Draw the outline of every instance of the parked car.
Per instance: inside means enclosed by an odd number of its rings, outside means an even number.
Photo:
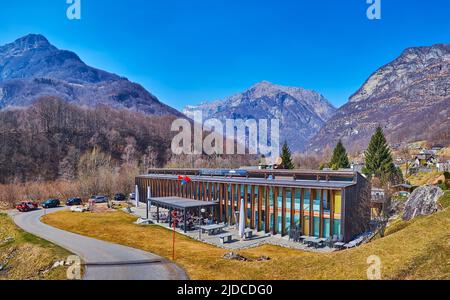
[[[66,205],[69,206],[75,206],[82,205],[82,199],[80,198],[69,198],[68,200],[67,198]]]
[[[55,208],[59,206],[60,206],[60,200],[58,199],[49,199],[47,200],[41,204],[42,207],[46,209],[51,208]]]
[[[79,205],[77,206],[72,206],[70,210],[72,211],[70,212],[77,212],[82,213],[88,211],[88,208],[84,206]]]
[[[90,203],[91,201],[97,203],[104,203],[108,202],[108,197],[100,195],[96,195],[98,196],[92,196],[90,200],[89,198]]]
[[[16,209],[21,212],[27,212],[38,209],[38,203],[30,201],[24,201],[20,203],[16,206]]]
[[[126,196],[125,195],[121,193],[117,193],[116,195],[115,193],[114,200],[117,201],[124,201],[126,200]]]

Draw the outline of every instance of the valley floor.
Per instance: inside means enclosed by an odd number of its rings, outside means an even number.
[[[450,209],[446,209],[431,216],[418,218],[411,222],[397,224],[397,230],[388,231],[388,235],[358,248],[339,252],[323,254],[305,252],[268,245],[246,250],[238,251],[241,256],[256,260],[251,262],[233,261],[222,258],[227,251],[191,239],[185,236],[177,235],[176,242],[176,262],[185,269],[191,279],[220,280],[271,280],[300,279],[367,279],[368,257],[375,255],[380,257],[382,265],[382,279],[450,279],[450,268],[449,259],[450,247],[448,229],[450,225]],[[148,251],[170,259],[172,255],[172,232],[158,226],[140,226],[132,224],[136,218],[120,211],[112,212],[76,214],[66,211],[46,215],[42,221],[52,226],[75,233]],[[255,261],[263,255],[272,258],[268,261]],[[450,196],[447,192],[446,199]]]

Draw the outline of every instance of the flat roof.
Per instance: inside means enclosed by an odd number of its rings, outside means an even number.
[[[260,178],[246,178],[244,177],[238,178],[203,176],[190,176],[191,181],[203,182],[207,181],[208,182],[224,183],[237,184],[245,184],[267,186],[294,187],[312,188],[329,189],[341,189],[356,185],[356,182],[335,181],[315,180],[296,180],[276,179],[272,180]],[[161,179],[178,180],[178,176],[174,175],[158,174],[150,174],[138,176],[138,178]]]
[[[284,175],[288,176],[293,175],[319,175],[342,176],[354,176],[358,172],[348,169],[350,170],[300,170],[296,169],[292,170],[276,169],[259,169],[247,168],[243,167],[245,168],[233,169],[228,170],[241,171],[246,171],[250,174],[267,174]],[[216,170],[221,170],[223,169],[193,168],[169,168],[165,169],[163,168],[161,169],[149,169],[148,172],[150,174],[154,173],[157,174],[167,174],[176,173],[185,174],[190,173],[198,176],[201,171]]]
[[[166,206],[168,207],[180,209],[197,208],[214,206],[218,205],[218,202],[199,201],[197,200],[190,199],[178,197],[158,197],[154,198],[150,198],[149,200],[151,201],[152,205],[156,203],[162,206]]]

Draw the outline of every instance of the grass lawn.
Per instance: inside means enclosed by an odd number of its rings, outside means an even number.
[[[221,258],[227,251],[178,235],[176,239],[176,262],[186,270],[191,279],[222,280],[231,280],[252,279],[256,280],[275,279],[367,279],[367,258],[372,255],[378,255],[382,261],[382,279],[450,279],[449,248],[450,211],[447,209],[434,215],[420,218],[386,237],[378,239],[371,243],[355,249],[327,254],[317,254],[267,245],[238,252],[249,259],[268,255],[272,260],[261,262],[245,262],[231,261]],[[64,211],[44,216],[43,221],[51,226],[88,236],[148,251],[171,259],[171,248],[172,234],[169,230],[156,226],[139,226],[131,223],[137,219],[121,211],[97,214],[88,213],[78,214]]]
[[[61,261],[66,259],[71,253],[47,241],[25,232],[18,228],[6,214],[0,213],[0,264],[3,265],[3,269],[0,273],[0,280],[34,280],[38,279],[49,280],[62,280],[66,278],[67,267],[60,267],[43,274],[43,271],[50,269],[56,261]],[[4,243],[8,238],[12,238],[14,240]]]

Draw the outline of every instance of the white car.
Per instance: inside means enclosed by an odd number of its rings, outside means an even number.
[[[88,211],[88,208],[84,206],[72,206],[70,210],[73,212],[77,212],[82,213]]]

